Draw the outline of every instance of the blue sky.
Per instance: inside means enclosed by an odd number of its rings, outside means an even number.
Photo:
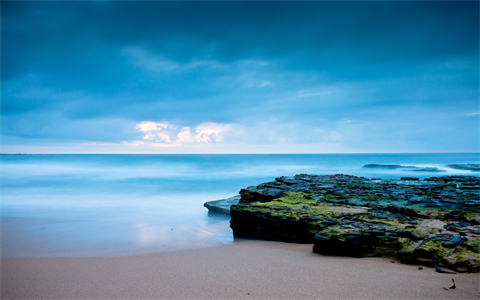
[[[349,153],[374,152],[480,152],[479,55],[479,5],[478,1],[332,2],[139,2],[1,1],[1,131],[2,153]]]

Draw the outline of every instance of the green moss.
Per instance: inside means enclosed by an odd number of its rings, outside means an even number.
[[[466,219],[468,221],[475,219],[480,219],[480,214],[477,212],[465,211],[461,211],[463,212]]]
[[[455,270],[469,272],[479,272],[480,264],[480,242],[477,240],[468,240],[461,245],[461,246],[456,248],[450,253],[441,258],[440,263],[446,266]]]
[[[335,239],[337,239],[341,241],[344,241],[346,238],[347,237],[353,233],[351,231],[347,231],[338,226],[330,226],[332,227],[328,227],[318,233],[323,236],[330,238],[335,237]]]
[[[392,257],[396,256],[398,251],[404,248],[406,243],[408,242],[408,239],[404,238],[377,237],[374,243],[373,252],[367,256],[384,257]]]
[[[474,253],[480,254],[480,241],[477,239],[471,239],[471,238],[469,239],[463,243],[461,248],[465,248],[465,249]]]
[[[298,219],[302,218],[307,219],[313,217],[317,220],[326,218],[331,218],[333,214],[353,214],[360,213],[354,208],[349,208],[355,210],[350,212],[348,207],[342,206],[337,206],[329,204],[320,204],[312,203],[308,204],[302,203],[297,203],[294,205],[292,200],[290,205],[285,205],[285,202],[275,200],[267,203],[258,202],[252,203],[248,205],[242,205],[232,206],[232,209],[240,211],[244,211],[270,215],[274,217],[279,216],[283,216]]]
[[[420,225],[418,225],[414,228],[406,228],[405,230],[410,232],[416,236],[422,239],[428,238],[429,237],[434,234],[438,232],[438,229],[436,228],[427,227]]]
[[[428,258],[432,259],[439,260],[445,257],[453,251],[454,250],[443,247],[441,242],[431,240],[429,241],[425,241],[420,244],[417,248],[417,255],[420,257]]]
[[[443,249],[443,247],[441,244],[441,242],[431,240],[429,241],[423,242],[418,248],[418,249],[423,250],[430,251],[434,250],[439,251]]]
[[[401,228],[402,228],[403,223],[401,223],[397,220],[393,219],[380,219],[372,218],[369,216],[368,216],[364,218],[364,221],[367,221],[371,223],[382,223],[390,225],[394,227]]]
[[[270,202],[265,203],[263,204],[280,205],[290,205],[309,204],[311,205],[316,203],[316,200],[311,199],[314,195],[313,193],[295,192],[286,192],[285,195],[279,198],[275,199]]]
[[[342,205],[338,206],[330,203],[318,202],[317,200],[309,199],[313,194],[298,192],[287,192],[285,196],[268,202],[257,202],[251,203],[247,206],[240,206],[239,209],[249,211],[256,211],[273,215],[279,214],[280,212],[289,214],[293,216],[298,216],[302,215],[309,216],[317,216],[321,214],[326,215],[323,217],[331,217],[332,214],[357,214],[365,212],[365,210],[354,206]]]
[[[312,229],[316,229],[314,230],[319,231],[321,224],[322,226],[323,221],[316,221],[312,222],[308,222],[307,226]]]
[[[379,257],[388,257],[390,258],[395,256],[397,252],[396,250],[389,246],[387,246],[379,245],[374,248],[374,252],[366,256]]]
[[[365,183],[361,182],[357,182],[352,184],[354,186],[367,186],[372,187],[372,184]]]
[[[413,257],[412,256],[415,250],[422,242],[423,241],[415,241],[407,240],[409,241],[404,242],[402,247],[401,249],[397,251],[397,255],[400,259],[405,260],[409,257]]]
[[[287,209],[273,209],[272,207],[251,205],[232,205],[231,210],[250,212],[254,213],[265,214],[278,217],[290,217],[295,216],[294,212]]]

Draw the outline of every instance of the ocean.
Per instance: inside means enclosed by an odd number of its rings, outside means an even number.
[[[313,174],[345,174],[377,178],[424,177],[452,175],[471,175],[480,176],[480,172],[449,168],[448,164],[479,163],[480,158],[478,154],[302,154],[270,155],[55,155],[0,155],[1,181],[1,204],[0,208],[1,226],[1,258],[26,257],[97,256],[118,256],[207,247],[235,243],[227,216],[209,214],[203,203],[207,201],[228,198],[237,194],[241,188],[272,180],[280,176],[291,176],[302,173]],[[363,168],[367,164],[392,164],[422,168],[437,168],[438,172],[416,170],[412,168],[382,169],[376,168]]]

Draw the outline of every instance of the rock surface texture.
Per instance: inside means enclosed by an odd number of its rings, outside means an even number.
[[[292,177],[281,177],[272,182],[264,183],[241,190],[238,204],[233,203],[230,208],[231,226],[234,236],[300,243],[314,243],[313,252],[328,255],[342,255],[358,257],[378,256],[395,257],[406,263],[415,263],[450,269],[460,272],[479,272],[480,262],[480,202],[479,177],[469,176],[451,176],[433,177],[422,180],[410,177],[399,180],[372,179],[347,175],[313,175],[302,174]]]
[[[205,202],[204,205],[209,211],[209,213],[227,214],[228,216],[230,213],[230,209],[232,205],[234,205],[238,204],[241,197],[240,195],[238,195],[231,197],[231,198]]]

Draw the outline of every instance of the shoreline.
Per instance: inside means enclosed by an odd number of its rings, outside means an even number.
[[[19,258],[1,259],[1,299],[23,298],[118,299],[135,298],[220,299],[344,299],[348,298],[389,299],[478,299],[480,274],[441,274],[428,267],[419,270],[417,265],[406,265],[383,258],[358,258],[325,256],[312,253],[312,245],[252,240],[240,240],[233,244],[214,247],[128,256]],[[452,277],[456,283],[456,289],[443,289],[452,286]]]

